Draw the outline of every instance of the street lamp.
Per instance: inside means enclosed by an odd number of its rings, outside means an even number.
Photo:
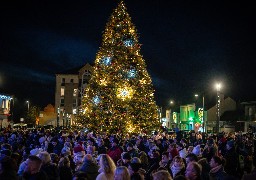
[[[29,110],[29,103],[30,103],[27,99],[26,104],[27,102],[28,112]]]
[[[220,93],[221,85],[222,84],[218,83],[216,85],[217,94],[216,101],[216,120],[217,118],[216,123],[216,131],[217,135],[219,133],[219,129],[220,115],[220,100],[221,102],[220,97]]]

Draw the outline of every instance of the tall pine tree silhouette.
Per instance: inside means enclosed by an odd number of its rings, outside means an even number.
[[[154,99],[154,93],[152,81],[146,69],[146,65],[144,60],[140,54],[140,45],[138,41],[138,36],[135,27],[132,23],[129,15],[123,1],[121,1],[115,9],[106,25],[103,35],[102,45],[96,55],[95,66],[88,86],[85,91],[85,95],[82,101],[83,109],[83,124],[90,129],[98,131],[103,131],[111,133],[139,133],[144,132],[148,133],[153,130],[157,130],[160,126],[158,109]]]

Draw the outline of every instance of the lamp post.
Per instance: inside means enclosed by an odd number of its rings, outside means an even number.
[[[218,135],[219,131],[219,127],[220,115],[220,93],[221,85],[222,84],[218,83],[216,85],[217,94],[216,101],[216,132]]]
[[[30,105],[29,107],[30,104],[28,103],[30,103],[27,99],[26,104],[27,102],[28,112],[29,110]]]

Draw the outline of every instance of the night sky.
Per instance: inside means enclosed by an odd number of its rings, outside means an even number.
[[[194,102],[194,93],[205,94],[206,103],[214,100],[217,95],[213,85],[218,81],[223,84],[222,92],[227,96],[239,101],[256,100],[256,72],[255,67],[256,53],[256,6],[244,1],[238,3],[225,1],[169,0],[125,0],[128,11],[139,33],[139,41],[142,45],[141,52],[147,65],[147,70],[152,78],[155,91],[155,100],[159,106],[167,107],[171,99],[182,104]],[[13,94],[20,103],[29,100],[32,104],[44,107],[49,103],[54,104],[55,82],[55,73],[81,66],[87,62],[91,63],[95,62],[95,56],[101,44],[103,30],[113,10],[117,5],[118,0],[98,0],[70,1],[66,2],[60,1],[45,0],[43,1],[28,1],[2,3],[0,7],[0,92],[4,93]]]

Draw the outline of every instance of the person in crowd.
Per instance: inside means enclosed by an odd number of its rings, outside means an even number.
[[[114,178],[114,172],[116,168],[116,166],[114,162],[111,157],[107,154],[101,154],[100,159],[99,165],[100,165],[99,173],[101,173],[97,176],[96,180],[110,180]]]
[[[212,157],[215,155],[218,155],[218,148],[213,138],[210,138],[208,139],[203,151],[202,156],[202,157],[206,158],[208,162],[210,162]]]
[[[60,178],[59,174],[59,170],[56,164],[54,164],[51,162],[51,158],[49,153],[45,151],[41,152],[40,151],[39,157],[42,161],[41,171],[44,171],[47,176],[49,180],[59,180]]]
[[[28,158],[26,167],[24,172],[22,176],[22,180],[48,180],[48,178],[44,171],[40,171],[42,165],[42,161],[39,157],[34,155],[30,155]]]
[[[117,163],[118,160],[121,159],[121,154],[123,150],[118,146],[119,142],[120,141],[116,138],[113,138],[112,142],[111,140],[111,147],[107,152],[108,155],[112,158],[115,163]]]
[[[104,142],[102,138],[98,138],[96,142],[97,142],[97,146],[96,150],[98,151],[98,154],[106,154],[107,152],[107,147],[106,147]]]
[[[142,150],[139,154],[139,159],[141,160],[141,164],[143,169],[147,170],[149,163],[148,157],[146,153],[143,151]]]
[[[162,153],[162,158],[160,162],[159,161],[159,166],[165,168],[169,170],[169,167],[171,163],[171,160],[169,158],[169,153],[165,151],[165,152]]]
[[[95,144],[94,146],[95,140],[93,138],[89,138],[87,141],[87,145],[86,150],[87,154],[91,154],[93,156],[96,149]]]
[[[135,157],[139,157],[139,155],[136,149],[135,150],[133,146],[135,146],[130,142],[129,141],[126,145],[127,152],[130,154],[131,158]]]
[[[227,175],[228,174],[224,171],[224,167],[223,166],[225,162],[226,161],[218,156],[213,156],[210,162],[210,165],[211,169],[209,173],[209,176],[210,180],[223,180]]]
[[[175,156],[179,155],[179,150],[178,152],[177,145],[175,144],[170,144],[168,150],[167,150],[169,153],[169,157],[171,161],[172,161]]]
[[[51,163],[58,165],[59,160],[59,156],[58,155],[54,153],[50,153]]]
[[[206,158],[201,158],[198,162],[198,164],[200,164],[202,168],[202,171],[201,176],[203,180],[209,180],[209,173],[211,169],[210,165],[207,160]]]
[[[137,148],[140,152],[143,151],[145,152],[145,146],[143,142],[143,137],[142,136],[138,136],[136,140],[136,144],[135,144]]]
[[[80,169],[82,165],[84,160],[85,152],[84,148],[79,144],[75,146],[73,150],[74,158],[73,160],[75,164],[75,172],[79,171],[79,169]]]
[[[172,180],[172,178],[169,172],[165,170],[161,170],[156,172],[153,174],[153,180]]]
[[[160,166],[159,167],[160,157],[160,153],[158,151],[154,150],[151,155],[150,160],[149,166],[146,177],[148,179],[150,179],[153,173],[157,171],[157,170]]]
[[[185,176],[189,179],[187,180],[201,180],[201,166],[196,162],[191,162],[189,163],[188,164],[185,172]]]
[[[191,162],[198,162],[198,158],[195,154],[191,153],[187,155],[185,159],[186,160],[186,164],[190,163]]]
[[[129,153],[127,152],[123,152],[121,155],[121,159],[118,160],[117,165],[118,166],[123,166],[128,167],[128,165],[130,162],[132,158],[131,157]]]
[[[256,157],[254,157],[253,160],[253,164],[254,168],[251,173],[247,174],[244,174],[242,178],[242,180],[255,180],[256,174]]]
[[[99,169],[97,164],[93,161],[93,158],[91,154],[86,154],[84,158],[84,161],[80,169],[78,170],[84,172],[87,174],[87,179],[90,180],[95,180],[99,173],[98,172]]]
[[[175,156],[169,168],[170,168],[170,171],[171,175],[173,178],[177,176],[178,175],[184,175],[185,173],[185,166],[184,162],[182,158],[178,156]]]
[[[59,142],[60,141],[56,138],[54,138],[51,140],[51,144],[50,142],[48,146],[47,152],[52,153],[56,153],[54,154],[60,155],[61,153],[62,147],[63,149],[63,144]]]
[[[114,173],[114,180],[130,180],[130,177],[129,172],[127,167],[123,166],[118,166],[120,167],[117,167]]]
[[[197,145],[193,148],[192,153],[194,154],[199,158],[201,158],[202,153],[201,150],[201,146],[199,145]]]
[[[60,179],[60,180],[65,179],[69,180],[70,178],[71,180],[73,175],[72,170],[70,166],[70,162],[69,158],[65,156],[65,157],[60,158],[60,160],[58,164]]]
[[[0,157],[0,179],[3,180],[17,180],[18,178],[16,174],[17,174],[17,165],[15,160],[8,156],[2,155]]]
[[[140,167],[142,167],[141,160],[139,158],[135,157],[133,158],[132,158],[131,162],[128,166],[129,173],[131,178],[131,180],[144,180],[146,173],[146,171],[142,168]]]
[[[239,160],[239,155],[236,153],[235,148],[234,140],[229,140],[228,142],[227,140],[226,148],[226,152],[224,156],[224,157],[226,161],[224,168],[225,172],[230,175],[237,176],[238,171],[236,170],[238,170]]]

